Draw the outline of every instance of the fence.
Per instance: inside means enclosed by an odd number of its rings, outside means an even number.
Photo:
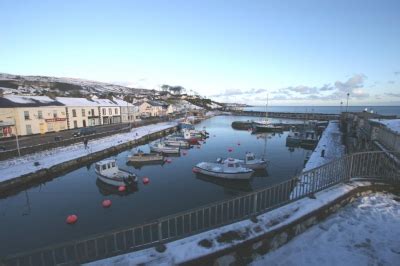
[[[301,174],[287,181],[241,196],[194,209],[177,214],[161,218],[153,222],[128,228],[121,229],[95,236],[86,239],[62,244],[43,249],[8,257],[3,261],[8,265],[50,265],[73,262],[80,263],[96,260],[160,244],[241,220],[260,214],[304,197],[311,196],[315,193],[337,184],[349,181],[353,178],[361,178],[376,179],[384,182],[400,184],[400,165],[399,154],[380,152],[365,152],[345,156],[329,163]]]

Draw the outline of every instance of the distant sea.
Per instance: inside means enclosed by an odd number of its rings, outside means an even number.
[[[347,108],[343,105],[342,110],[340,106],[268,106],[268,112],[284,112],[315,113],[338,114],[342,111],[344,112]],[[349,106],[348,109],[349,112],[359,112],[365,110],[365,108],[368,108],[368,111],[372,110],[376,113],[384,115],[396,115],[400,116],[400,106]],[[266,107],[264,106],[253,106],[251,107],[245,107],[244,110],[249,111],[265,111]]]

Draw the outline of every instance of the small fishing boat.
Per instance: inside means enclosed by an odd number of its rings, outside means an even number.
[[[180,148],[178,147],[174,147],[168,146],[163,142],[154,142],[149,144],[150,150],[154,152],[157,152],[165,154],[179,154],[180,152]]]
[[[257,159],[253,152],[246,152],[244,160],[234,159],[235,160],[243,167],[255,170],[262,170],[266,168],[268,164],[268,161],[263,158],[258,158]],[[217,163],[221,163],[230,162],[228,161],[233,159],[232,158],[226,159],[218,158],[217,161]]]
[[[281,132],[284,130],[283,126],[270,123],[267,121],[258,121],[253,123],[253,132]]]
[[[128,156],[128,161],[134,163],[144,163],[157,162],[161,162],[164,160],[164,156],[162,154],[156,153],[146,153],[142,151],[140,149],[135,153],[133,154]]]
[[[232,180],[246,180],[250,179],[254,171],[248,168],[242,167],[239,161],[231,158],[221,163],[202,162],[198,164],[193,168],[193,172],[215,177]]]
[[[101,181],[110,185],[117,186],[124,186],[131,185],[137,183],[138,179],[136,175],[127,171],[119,169],[114,159],[104,160],[100,161],[95,164],[95,171]]]
[[[190,146],[189,142],[182,137],[169,136],[165,138],[163,142],[168,146],[178,147],[185,148],[189,148]]]

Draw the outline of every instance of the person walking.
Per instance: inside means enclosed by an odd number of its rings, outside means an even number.
[[[87,149],[88,143],[88,139],[85,137],[83,140],[84,145],[85,149]]]

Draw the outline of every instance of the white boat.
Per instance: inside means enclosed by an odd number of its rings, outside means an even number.
[[[232,180],[246,180],[250,179],[254,171],[248,168],[242,167],[239,161],[231,158],[231,159],[226,160],[222,163],[202,162],[198,164],[193,168],[193,172],[215,177]]]
[[[163,142],[168,146],[171,146],[185,148],[189,148],[190,146],[189,142],[183,138],[181,137],[169,136],[165,138]]]
[[[137,182],[139,180],[135,174],[119,169],[114,159],[104,160],[100,161],[95,164],[95,171],[101,181],[108,184],[115,186],[122,186],[131,185]]]
[[[149,146],[151,151],[156,152],[167,154],[179,154],[180,152],[180,148],[178,147],[174,147],[168,146],[163,142],[152,142],[154,143],[150,143]]]
[[[244,160],[234,159],[235,160],[243,167],[255,170],[262,170],[266,168],[268,163],[268,161],[263,158],[256,158],[256,156],[251,152],[246,152],[246,154]],[[216,162],[221,163],[230,162],[228,161],[233,159],[231,158],[229,158],[224,160],[220,158],[218,158]]]

